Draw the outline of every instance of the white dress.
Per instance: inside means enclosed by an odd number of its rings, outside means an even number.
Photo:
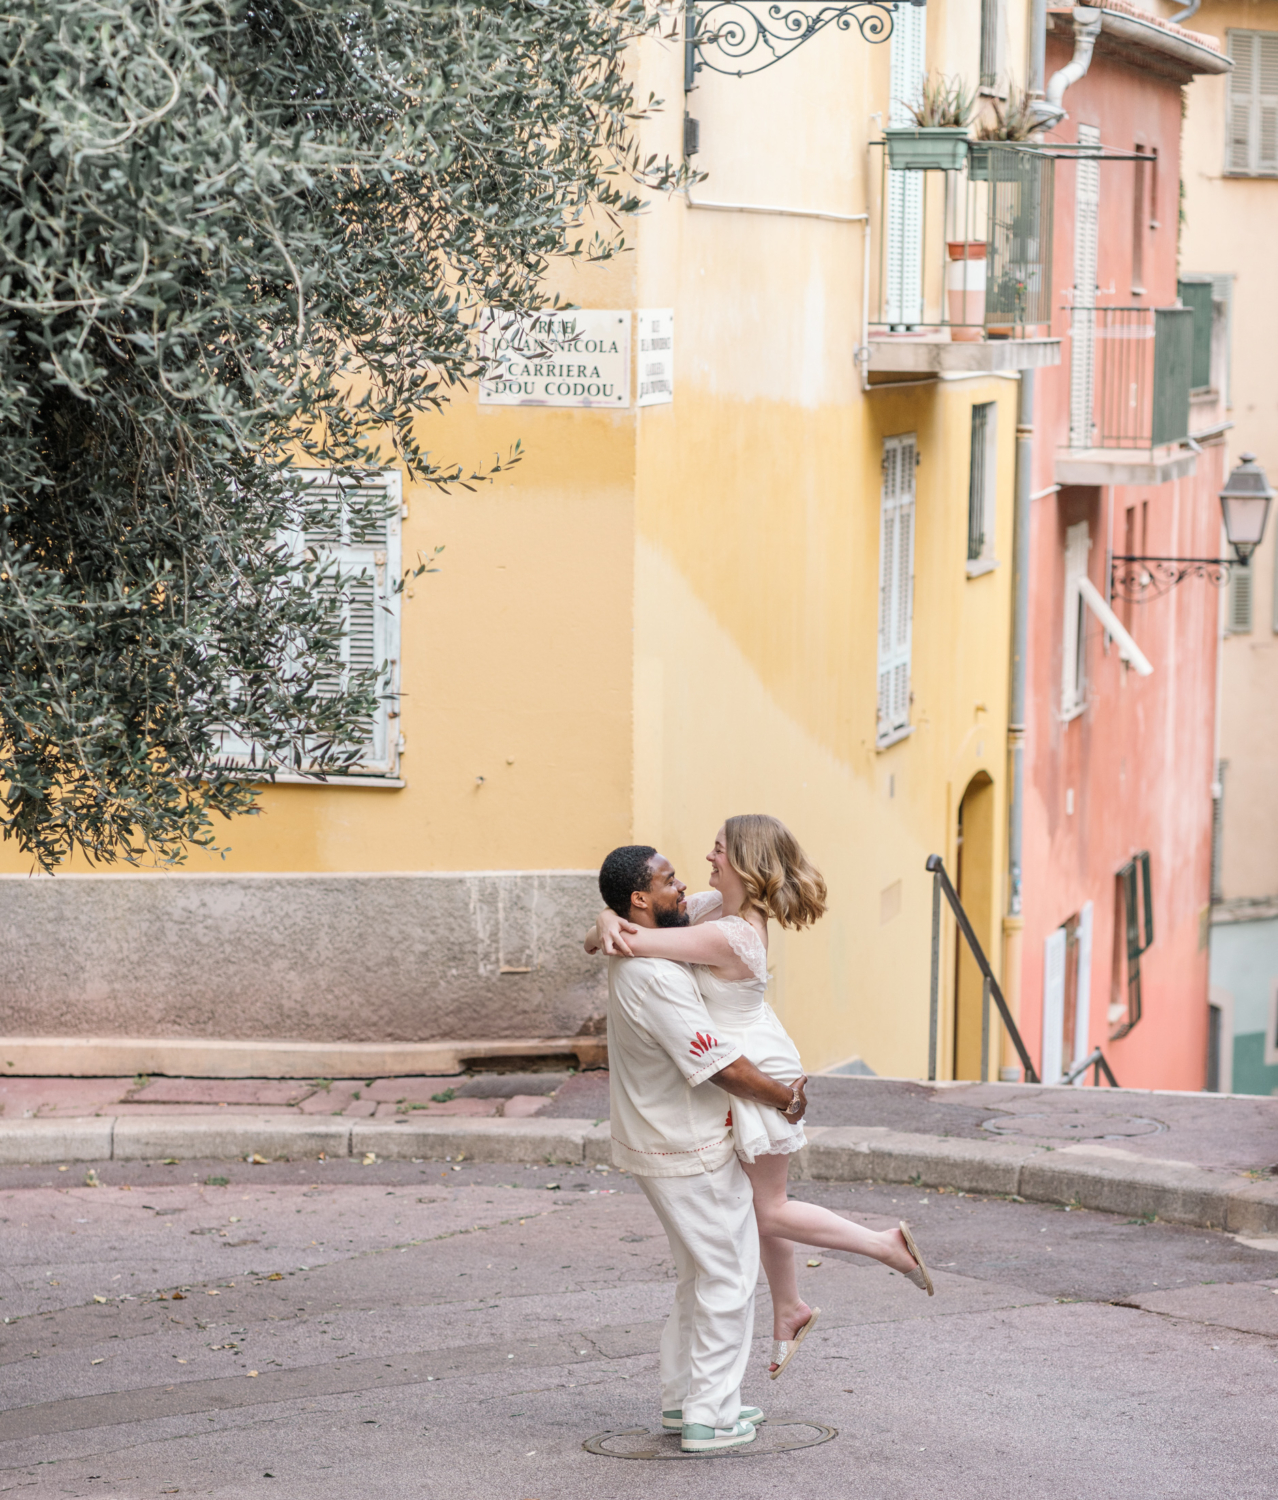
[[[789,1086],[804,1072],[796,1047],[766,1000],[767,977],[766,950],[756,930],[744,918],[733,916],[716,918],[733,951],[751,969],[751,977],[731,982],[718,978],[704,965],[691,966],[704,1002],[715,1027],[740,1046],[744,1056],[769,1077]],[[802,1123],[789,1121],[778,1110],[735,1097],[730,1105],[737,1156],[750,1163],[759,1155],[792,1153],[807,1144]],[[687,898],[688,915],[693,924],[712,919],[723,903],[718,891],[706,891]]]

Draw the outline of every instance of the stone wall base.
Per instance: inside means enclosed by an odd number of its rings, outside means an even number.
[[[340,1044],[364,1044],[399,1055],[402,1045],[573,1037],[598,1033],[607,1008],[604,963],[583,953],[581,938],[601,906],[595,871],[386,873],[382,874],[149,874],[0,876],[0,1013],[9,1036],[43,1046],[56,1039],[123,1048],[204,1041],[205,1066],[234,1047],[266,1042],[288,1054],[304,1043],[319,1043],[325,1056]],[[348,1076],[405,1070],[370,1062],[368,1066],[305,1065],[307,1076]],[[16,1058],[0,1056],[2,1071],[20,1072]],[[129,1065],[114,1073],[170,1071]]]

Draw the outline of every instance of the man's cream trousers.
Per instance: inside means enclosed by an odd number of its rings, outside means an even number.
[[[754,1296],[759,1269],[759,1245],[750,1184],[735,1155],[717,1170],[690,1176],[660,1178],[635,1176],[667,1233],[678,1275],[675,1303],[660,1343],[661,1410],[682,1409],[684,1421],[727,1429],[739,1419],[741,1391],[753,1333]]]

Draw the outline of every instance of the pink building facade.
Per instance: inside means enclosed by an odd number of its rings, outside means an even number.
[[[1063,96],[1067,116],[1045,139],[1060,150],[1055,169],[1052,335],[1063,338],[1061,365],[1037,372],[1033,439],[1023,864],[1022,1033],[1045,1081],[1055,1081],[1099,1045],[1123,1086],[1201,1090],[1207,1074],[1208,950],[1220,595],[1210,582],[1196,577],[1163,591],[1142,581],[1146,566],[1113,561],[1124,556],[1210,558],[1222,555],[1219,492],[1227,473],[1219,330],[1212,379],[1204,376],[1205,318],[1221,314],[1209,297],[1199,297],[1195,314],[1176,314],[1182,86],[1196,73],[1224,71],[1208,40],[1150,20],[1135,38],[1101,31],[1087,72]],[[1070,11],[1052,11],[1047,44],[1047,77],[1066,66],[1076,50]],[[1106,626],[1106,605],[1128,633],[1128,643]],[[1183,418],[1186,359],[1192,364],[1188,422]],[[1199,318],[1197,345],[1186,319]]]

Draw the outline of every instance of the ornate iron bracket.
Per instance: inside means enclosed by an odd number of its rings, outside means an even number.
[[[1111,596],[1138,603],[1164,595],[1187,578],[1205,579],[1217,587],[1223,586],[1228,580],[1232,568],[1240,564],[1237,558],[1183,558],[1130,555],[1114,555],[1111,559]]]
[[[848,32],[854,24],[868,43],[884,43],[892,34],[894,13],[900,4],[924,5],[925,0],[853,0],[849,3],[806,3],[802,0],[714,0],[707,5],[687,4],[686,13],[685,90],[693,86],[696,73],[705,70],[739,78],[760,72],[782,60],[828,27]]]

